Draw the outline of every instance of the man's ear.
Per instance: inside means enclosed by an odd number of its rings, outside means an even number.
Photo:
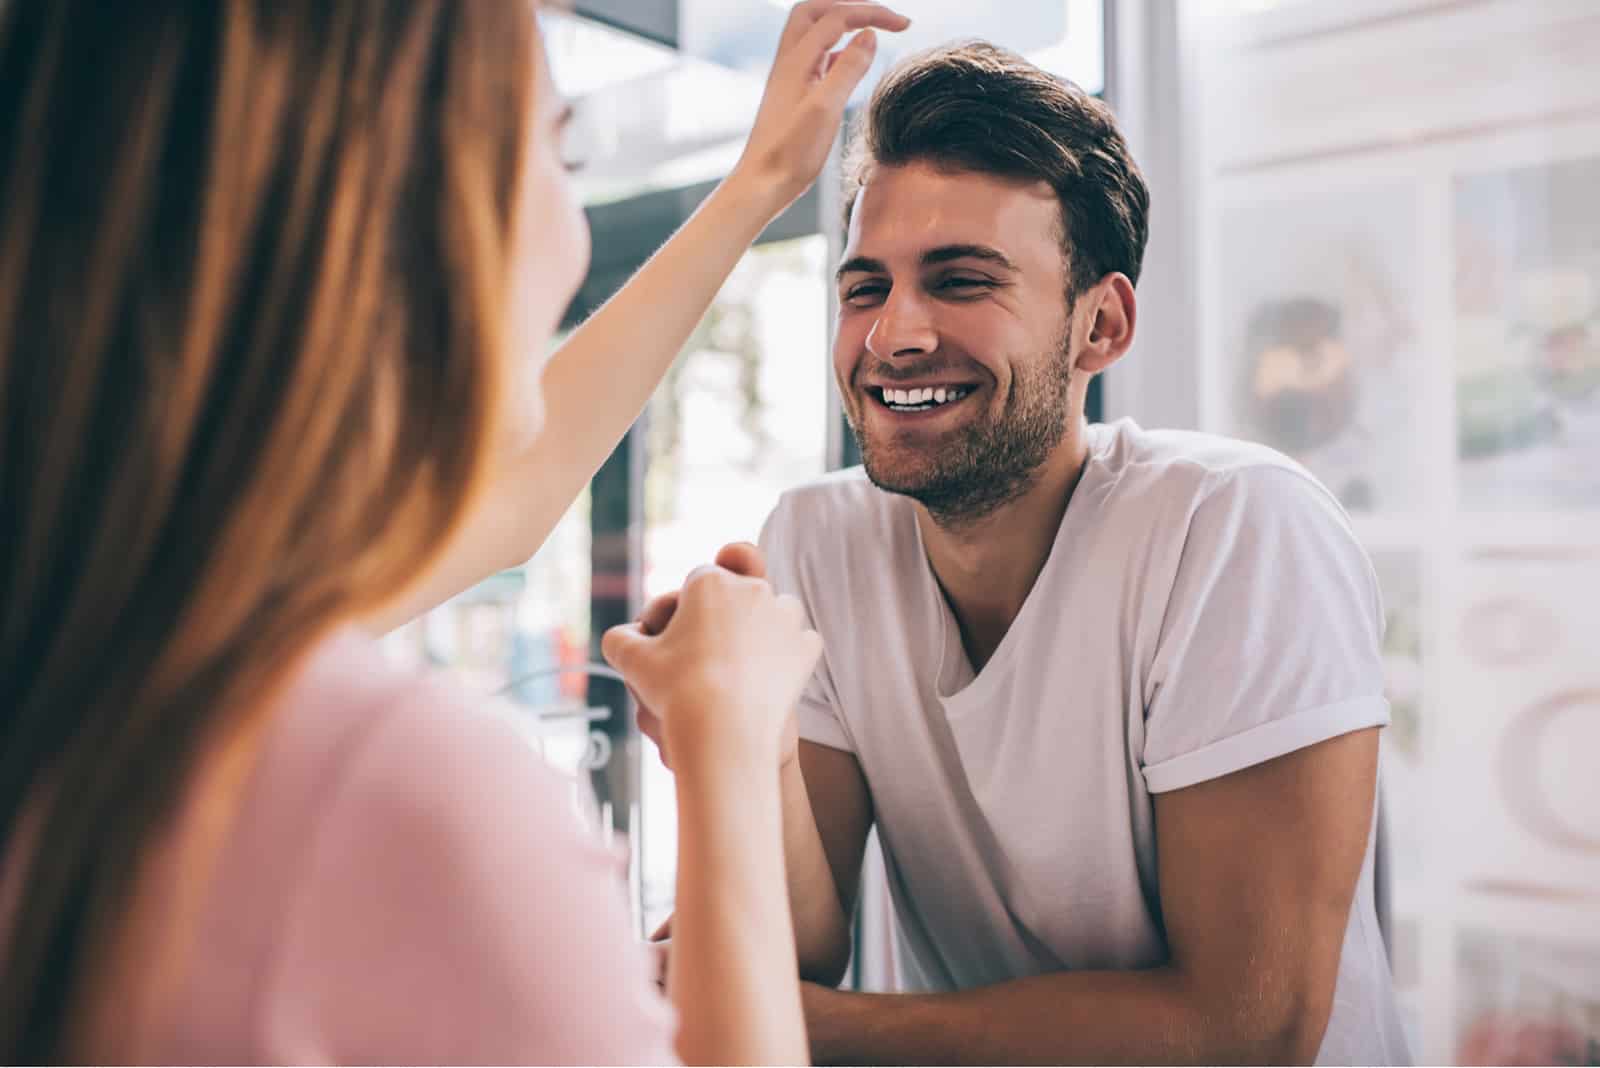
[[[1079,304],[1087,313],[1081,328],[1084,332],[1075,365],[1078,369],[1094,374],[1106,370],[1124,355],[1133,342],[1137,316],[1137,304],[1133,285],[1127,276],[1119,272],[1111,272],[1079,296]]]

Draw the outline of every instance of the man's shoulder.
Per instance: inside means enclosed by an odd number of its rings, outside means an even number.
[[[1215,480],[1237,472],[1263,468],[1304,471],[1297,463],[1283,454],[1262,444],[1201,431],[1170,429],[1146,429],[1130,419],[1096,427],[1095,453],[1101,462],[1123,473],[1141,474],[1151,479],[1172,482],[1195,482],[1205,479]]]
[[[816,591],[846,588],[856,590],[888,581],[910,560],[920,560],[914,506],[908,498],[887,492],[872,484],[860,466],[834,472],[785,491],[767,520],[760,539],[772,577],[783,588]]]
[[[1141,428],[1130,419],[1101,427],[1093,458],[1103,469],[1103,477],[1124,499],[1155,498],[1191,511],[1208,502],[1214,504],[1243,497],[1305,503],[1342,512],[1332,494],[1298,462],[1266,445],[1199,431]]]
[[[905,499],[881,490],[870,481],[861,466],[834,471],[786,490],[781,496],[768,521],[768,531],[802,531],[808,534],[867,530],[892,521],[897,514],[909,505]]]
[[[785,490],[780,499],[780,505],[845,506],[866,504],[885,494],[871,483],[862,466],[858,465],[829,472]]]

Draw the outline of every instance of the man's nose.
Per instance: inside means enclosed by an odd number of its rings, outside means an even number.
[[[890,361],[894,359],[929,354],[937,348],[938,339],[929,307],[914,294],[904,294],[904,290],[895,290],[890,293],[868,335],[866,342],[867,350],[881,360]]]

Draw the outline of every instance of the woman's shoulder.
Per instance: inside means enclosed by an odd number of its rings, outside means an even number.
[[[539,754],[527,715],[508,702],[470,692],[445,673],[393,664],[375,638],[346,630],[328,639],[310,656],[278,698],[253,780],[240,811],[239,837],[304,873],[337,869],[339,879],[358,880],[379,869],[412,885],[441,875],[431,864],[449,861],[454,886],[464,886],[463,869],[482,857],[510,873],[512,859],[530,851],[555,865],[616,868],[619,858],[610,846],[602,847],[580,821],[578,781],[549,767]],[[529,882],[551,879],[550,864],[515,872]],[[363,867],[351,872],[349,859],[358,854]]]
[[[399,795],[390,800],[426,802],[443,788],[443,798],[455,802],[472,799],[474,781],[493,793],[510,786],[556,794],[571,783],[546,765],[536,750],[530,722],[511,704],[491,696],[474,694],[442,672],[401,666],[390,661],[375,638],[346,629],[325,640],[307,659],[275,702],[273,726],[263,748],[261,772],[297,792],[321,793],[321,804],[344,804],[362,790]]]

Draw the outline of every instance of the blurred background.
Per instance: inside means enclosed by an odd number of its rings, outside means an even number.
[[[1387,597],[1389,685],[1395,720],[1383,743],[1391,953],[1417,1058],[1432,1063],[1600,1063],[1600,106],[1600,2],[1580,0],[1012,0],[987,13],[958,0],[901,0],[916,29],[882,47],[875,75],[904,53],[961,36],[989,38],[1109,99],[1153,189],[1152,228],[1136,349],[1097,384],[1090,417],[1208,430],[1267,442],[1304,463],[1344,500],[1376,565]],[[576,773],[585,818],[627,837],[641,934],[670,912],[676,858],[672,778],[634,729],[619,685],[589,672],[601,633],[734,539],[753,539],[783,489],[856,459],[833,392],[827,359],[839,212],[836,171],[777,221],[747,255],[641,420],[541,552],[390,637],[394,656],[452,667],[483,692],[511,694],[549,759]],[[788,5],[780,0],[577,0],[573,13],[544,16],[559,85],[579,104],[575,152],[594,237],[594,265],[567,322],[580,323],[680,224],[738,157]],[[869,866],[852,981],[865,988],[893,988],[892,919]]]

